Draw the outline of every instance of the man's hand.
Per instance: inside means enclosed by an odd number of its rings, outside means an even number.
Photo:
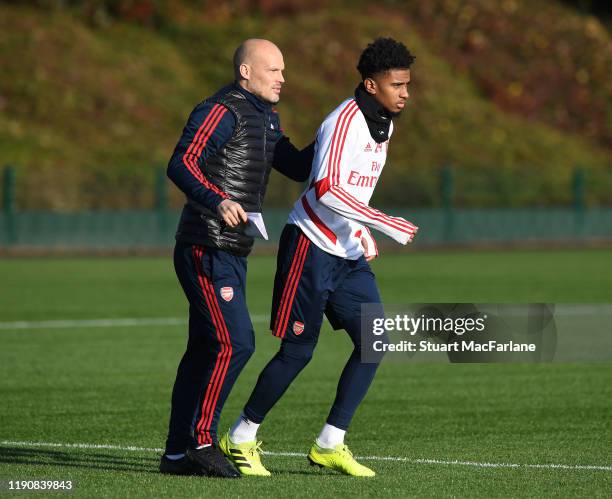
[[[377,255],[375,253],[370,255],[369,252],[369,248],[367,239],[365,237],[361,237],[361,243],[364,249],[364,254],[366,261],[370,261],[376,258]]]
[[[235,227],[243,223],[247,223],[248,219],[247,215],[239,203],[237,203],[228,199],[224,199],[217,207],[217,212],[220,218],[230,227]]]
[[[418,232],[419,228],[410,222],[400,217],[397,217],[397,220],[401,220],[402,222],[407,223],[410,227],[409,232],[403,234],[404,238],[403,240],[396,239],[400,244],[405,245],[412,242],[414,238]]]
[[[408,243],[412,242],[414,238],[417,234],[419,229],[417,226],[413,226],[414,228],[410,237],[408,240]]]

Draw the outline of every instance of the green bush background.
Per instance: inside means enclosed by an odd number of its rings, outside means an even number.
[[[149,208],[154,202],[154,169],[165,166],[192,106],[232,79],[231,56],[238,43],[249,36],[267,37],[278,43],[285,55],[287,81],[279,108],[284,130],[298,146],[310,143],[321,120],[343,99],[351,95],[358,79],[355,64],[361,49],[376,36],[392,36],[405,42],[418,59],[413,68],[412,101],[395,127],[388,163],[372,204],[434,207],[440,203],[439,170],[450,163],[455,169],[455,203],[461,206],[544,206],[570,204],[573,169],[580,165],[587,173],[587,202],[592,206],[612,203],[612,86],[608,71],[612,65],[612,45],[609,30],[599,19],[552,0],[536,0],[532,2],[469,0],[418,2],[383,1],[378,3],[318,0],[305,5],[289,0],[211,2],[153,1],[86,1],[0,3],[0,164],[14,164],[17,169],[17,202],[20,209],[72,210],[106,208]],[[301,187],[273,174],[267,200],[268,206],[288,206],[298,194]],[[173,188],[170,203],[178,207],[183,196]]]

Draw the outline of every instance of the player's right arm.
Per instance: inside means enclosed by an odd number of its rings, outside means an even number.
[[[215,154],[232,136],[235,128],[235,119],[232,113],[223,105],[207,101],[203,101],[191,113],[167,167],[167,175],[188,198],[204,206],[213,212],[217,212],[217,208],[222,201],[228,197],[218,187],[208,180],[204,172],[206,159]]]
[[[206,159],[214,155],[230,139],[234,132],[236,124],[234,115],[223,105],[205,100],[193,109],[168,165],[167,175],[188,198],[202,205],[218,215],[226,223],[232,227],[247,221],[247,217],[240,204],[227,199],[227,195],[211,182],[207,178],[204,172]]]
[[[317,137],[318,146],[315,164],[318,168],[318,173],[315,188],[318,201],[334,212],[344,217],[366,225],[382,232],[402,244],[406,244],[412,240],[418,229],[415,225],[400,217],[390,216],[358,200],[345,189],[353,153],[359,149],[355,139],[356,133],[352,117],[359,111],[357,105],[354,101],[350,101],[338,115],[336,120],[330,120],[323,124],[319,130]]]

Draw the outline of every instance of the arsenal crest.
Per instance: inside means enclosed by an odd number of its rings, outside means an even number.
[[[303,323],[299,321],[295,321],[293,325],[293,331],[295,335],[300,335],[304,330],[304,323]]]
[[[222,287],[220,290],[220,294],[223,299],[227,302],[231,301],[234,295],[234,292],[232,287]]]

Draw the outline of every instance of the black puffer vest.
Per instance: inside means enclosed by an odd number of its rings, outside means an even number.
[[[246,212],[261,212],[276,145],[282,134],[279,129],[278,119],[273,119],[272,111],[263,111],[257,108],[245,95],[235,88],[230,88],[225,94],[213,96],[212,100],[227,107],[235,115],[236,125],[233,136],[216,154],[207,160],[204,173],[208,180],[220,188],[230,199],[239,203]],[[176,237],[178,241],[218,248],[240,256],[249,255],[253,245],[253,238],[243,234],[240,228],[230,228],[214,213],[189,199],[182,213]]]

